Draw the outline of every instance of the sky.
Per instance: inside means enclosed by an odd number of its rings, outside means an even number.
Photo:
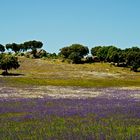
[[[128,48],[134,46],[140,46],[140,0],[0,0],[0,44],[4,45],[8,43],[20,43],[31,40],[38,40],[43,42],[43,48],[48,52],[52,53],[54,52],[58,53],[61,48],[77,43],[87,46],[90,48],[100,45],[114,45],[119,48]]]

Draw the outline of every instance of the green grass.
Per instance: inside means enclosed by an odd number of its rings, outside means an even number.
[[[130,126],[124,123],[124,120],[114,119],[110,118],[102,119],[98,121],[93,118],[95,117],[90,115],[84,118],[77,116],[65,118],[53,116],[47,116],[49,117],[42,120],[40,119],[34,119],[22,121],[17,122],[15,121],[2,122],[0,125],[0,132],[1,140],[12,140],[10,139],[17,140],[23,140],[27,139],[34,140],[41,140],[46,139],[53,140],[51,139],[63,140],[67,139],[69,140],[73,138],[74,139],[84,140],[88,138],[93,139],[95,139],[94,138],[98,140],[103,139],[103,138],[108,140],[114,138],[118,140],[124,140],[132,138],[132,139],[136,139],[136,136],[138,136],[139,128],[139,126],[133,125]]]
[[[15,86],[20,85],[20,86],[25,85],[45,85],[66,86],[76,86],[93,87],[97,87],[122,86],[140,86],[140,72],[136,73],[131,71],[127,68],[122,68],[111,66],[107,63],[101,63],[85,64],[81,64],[75,65],[77,64],[71,64],[63,63],[59,60],[52,61],[52,60],[31,59],[27,59],[27,58],[22,57],[20,58],[21,66],[18,70],[13,70],[9,72],[13,73],[24,74],[18,77],[11,76],[7,77],[1,77],[0,79],[4,81],[8,84],[11,85]]]
[[[5,82],[6,80],[8,84],[12,86],[17,86],[15,85],[22,86],[27,86],[25,85],[32,86],[45,86],[49,85],[58,86],[73,86],[90,87],[119,87],[136,86],[140,86],[140,80],[127,80],[123,79],[125,80],[117,79],[88,79],[90,80],[86,79],[51,79],[37,78],[24,77],[20,78],[5,78]]]

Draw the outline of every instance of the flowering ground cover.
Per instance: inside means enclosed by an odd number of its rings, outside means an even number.
[[[140,140],[140,88],[93,88],[71,87],[61,87],[49,86],[47,87],[31,87],[25,88],[3,87],[0,88],[0,140],[66,140],[64,139],[73,140]]]
[[[139,140],[140,138],[140,72],[135,73],[129,70],[129,68],[114,67],[107,63],[79,64],[79,65],[63,63],[59,60],[28,59],[23,57],[20,58],[21,66],[18,70],[11,70],[10,72],[16,75],[4,76],[0,75],[0,140]]]

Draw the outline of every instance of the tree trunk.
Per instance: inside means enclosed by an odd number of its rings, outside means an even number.
[[[5,75],[8,75],[8,71],[9,70],[5,69]]]

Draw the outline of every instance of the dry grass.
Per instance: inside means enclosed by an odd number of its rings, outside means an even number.
[[[19,84],[42,85],[47,85],[76,86],[91,86],[89,87],[95,86],[99,87],[110,86],[140,86],[140,73],[136,73],[131,71],[127,68],[122,68],[111,66],[107,63],[103,63],[83,64],[71,64],[63,63],[59,60],[50,60],[34,59],[30,59],[22,57],[19,58],[21,64],[20,68],[17,70],[13,70],[10,72],[15,73],[23,74],[22,76],[14,77],[7,77],[3,78],[8,82],[6,83]]]

